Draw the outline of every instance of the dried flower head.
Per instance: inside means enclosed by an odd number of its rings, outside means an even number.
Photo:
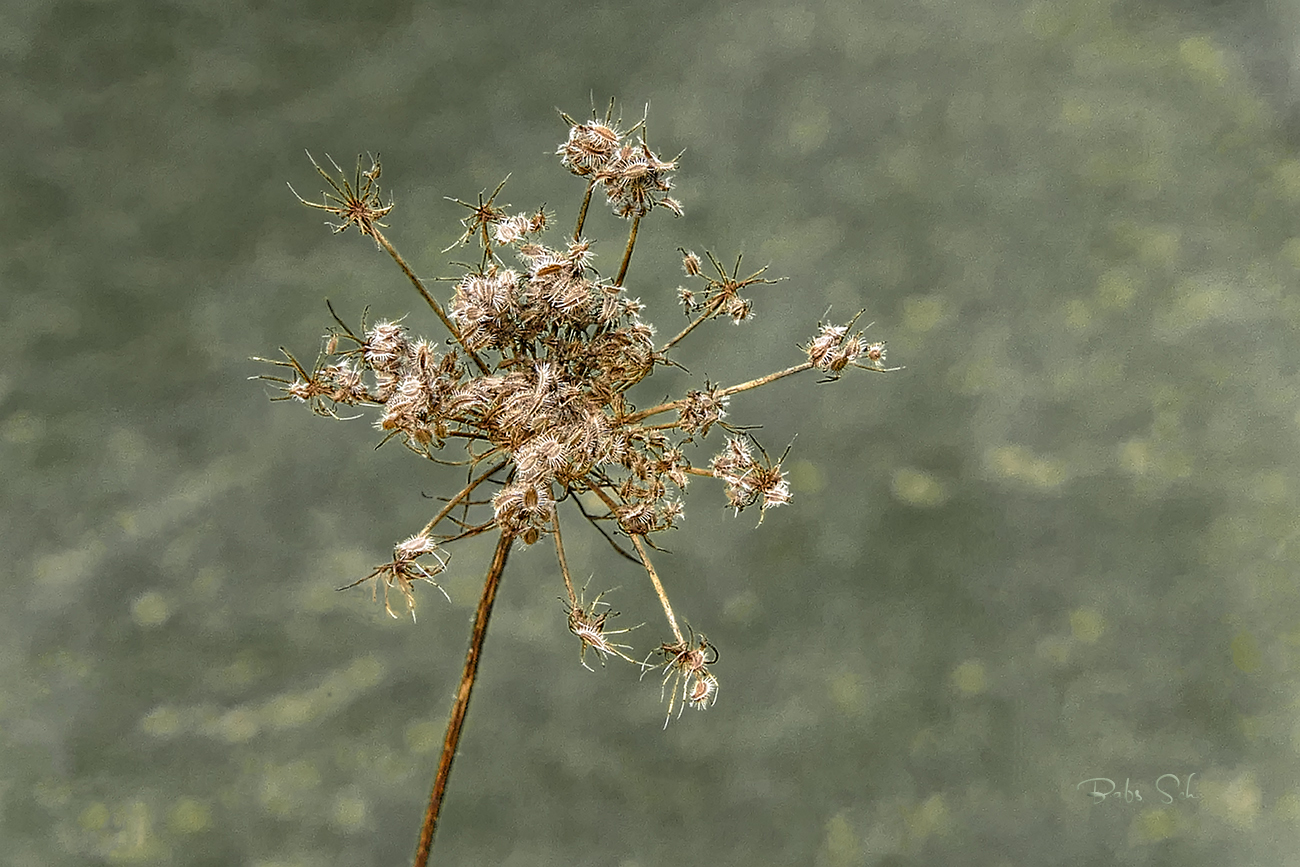
[[[666,729],[676,707],[678,718],[688,705],[697,709],[704,709],[711,706],[716,700],[718,689],[718,679],[706,668],[718,660],[718,650],[701,634],[697,635],[691,630],[689,639],[663,644],[654,652],[662,657],[663,661],[654,665],[649,665],[649,657],[643,664],[643,676],[646,671],[662,667],[665,672],[661,684],[661,700],[667,700],[668,706],[664,725]]]
[[[349,181],[331,157],[325,155],[340,177],[337,181],[318,164],[308,151],[308,156],[316,170],[332,188],[333,193],[324,193],[322,203],[316,203],[305,200],[289,185],[294,194],[304,205],[333,214],[340,219],[340,223],[326,222],[336,234],[353,225],[362,233],[376,239],[377,245],[376,227],[387,227],[379,220],[393,209],[393,203],[384,204],[377,181],[381,173],[381,165],[377,155],[372,157],[370,169],[362,171],[362,157],[358,155],[354,180]]]
[[[727,417],[726,408],[730,399],[728,395],[722,394],[715,388],[709,388],[703,391],[692,390],[687,392],[678,409],[680,430],[688,434],[699,433],[702,437],[707,435],[712,425]]]
[[[611,642],[611,636],[629,633],[642,625],[614,630],[607,628],[607,621],[620,613],[612,610],[608,604],[601,601],[608,591],[602,592],[588,605],[583,601],[586,588],[576,599],[564,602],[569,630],[580,639],[580,662],[585,669],[592,670],[585,660],[587,649],[592,649],[603,667],[607,657],[615,656],[629,662],[636,662],[624,653],[632,646]],[[602,606],[607,610],[601,611]]]
[[[813,368],[837,379],[849,366],[884,371],[884,344],[868,342],[848,325],[824,325],[805,347],[806,361],[726,388],[709,384],[662,403],[637,403],[629,394],[659,367],[673,365],[673,347],[711,320],[724,317],[741,324],[754,315],[748,288],[773,283],[764,267],[740,277],[741,256],[729,270],[713,255],[681,251],[683,272],[699,285],[677,292],[690,322],[676,335],[662,342],[645,316],[646,304],[624,286],[642,220],[656,208],[682,213],[670,193],[679,158],[663,159],[647,146],[645,118],[626,130],[614,118],[612,103],[605,115],[580,123],[562,114],[568,133],[556,152],[563,167],[587,182],[573,232],[547,237],[553,218],[543,209],[512,214],[498,200],[506,182],[470,201],[448,199],[466,210],[452,247],[477,243],[482,255],[450,279],[450,299],[437,300],[383,234],[379,220],[392,209],[378,195],[379,163],[337,180],[315,166],[331,185],[323,204],[303,202],[340,218],[336,231],[354,225],[390,254],[447,331],[450,339],[425,339],[414,332],[408,318],[378,320],[354,329],[336,315],[318,361],[308,369],[286,350],[274,362],[284,375],[263,377],[280,386],[278,398],[304,401],[320,414],[338,418],[340,406],[371,412],[383,442],[396,440],[429,462],[466,467],[469,476],[417,534],[395,547],[392,558],[349,587],[374,579],[373,595],[396,588],[414,617],[414,583],[429,582],[448,565],[443,549],[457,540],[491,532],[501,537],[489,580],[502,569],[511,544],[553,540],[564,587],[568,630],[581,639],[580,661],[586,668],[585,651],[630,662],[630,646],[614,642],[632,629],[609,629],[614,613],[599,595],[589,605],[574,588],[565,558],[561,524],[583,521],[644,570],[663,609],[671,636],[655,652],[664,672],[662,690],[669,699],[668,717],[688,706],[706,708],[717,699],[716,648],[700,634],[683,634],[651,557],[651,537],[683,524],[682,496],[692,475],[719,479],[727,505],[737,512],[757,504],[762,514],[789,501],[792,493],[780,460],[772,461],[757,440],[728,422],[733,397]],[[595,243],[583,234],[589,203],[598,187],[617,215],[632,221],[617,270],[597,271]],[[728,432],[722,451],[701,467],[692,450],[717,427]]]
[[[829,379],[837,379],[848,366],[879,372],[892,372],[902,368],[884,368],[885,351],[884,342],[868,343],[865,339],[862,331],[852,334],[851,329],[861,315],[860,311],[847,325],[820,324],[818,332],[805,348],[810,364],[817,369],[829,373]],[[866,358],[867,364],[858,364],[859,358]]]
[[[393,618],[397,617],[389,602],[389,590],[395,587],[400,591],[414,622],[416,605],[412,586],[414,581],[423,581],[433,585],[450,601],[444,589],[432,577],[446,569],[447,559],[433,539],[425,532],[413,536],[395,546],[392,560],[378,566],[368,575],[338,589],[345,590],[375,578],[375,583],[372,587],[372,599],[376,596],[380,583],[384,588],[384,604],[386,612]],[[437,564],[431,568],[416,561],[424,555],[430,555]]]
[[[578,177],[590,178],[603,169],[613,158],[625,134],[607,119],[603,122],[594,119],[580,124],[567,115],[561,115],[570,125],[569,133],[565,142],[560,145],[556,152],[561,158],[561,163]]]
[[[791,492],[780,462],[772,463],[762,451],[762,461],[755,459],[746,440],[735,436],[729,438],[723,451],[711,460],[713,475],[725,482],[728,503],[738,513],[749,506],[759,503],[762,515],[770,508],[790,502]]]
[[[468,243],[477,237],[481,239],[485,253],[489,252],[498,225],[508,219],[506,209],[495,204],[496,197],[504,187],[509,176],[506,176],[485,200],[481,190],[476,205],[456,198],[446,197],[450,201],[469,209],[470,214],[460,219],[464,232],[452,243],[443,252]]]
[[[662,160],[639,138],[633,143],[621,145],[594,174],[594,178],[602,184],[608,201],[616,215],[627,219],[645,216],[654,206],[662,206],[679,216],[683,214],[679,202],[665,195],[672,187],[670,172],[677,168],[676,160]]]
[[[393,439],[432,464],[456,466],[465,480],[417,533],[394,547],[392,558],[342,590],[373,580],[372,599],[383,585],[385,610],[395,618],[388,591],[397,589],[414,620],[416,582],[431,583],[448,566],[447,545],[490,532],[498,539],[486,577],[415,862],[425,864],[481,654],[497,586],[516,540],[528,546],[550,538],[563,584],[567,629],[579,638],[579,664],[590,670],[585,653],[632,662],[631,647],[618,639],[638,627],[610,629],[615,613],[599,594],[589,605],[573,585],[562,538],[570,522],[585,522],[623,556],[641,566],[663,610],[670,636],[641,663],[641,675],[662,669],[661,700],[667,699],[665,725],[688,706],[704,710],[717,700],[717,650],[702,634],[683,633],[651,556],[652,537],[680,526],[684,518],[682,496],[692,475],[719,479],[727,504],[737,512],[758,504],[761,516],[792,497],[781,458],[773,462],[751,433],[728,422],[731,398],[812,369],[837,380],[850,366],[885,373],[885,347],[847,325],[824,324],[805,347],[805,361],[734,385],[688,390],[682,398],[637,404],[631,394],[657,367],[674,366],[673,348],[709,321],[725,316],[740,325],[753,317],[754,302],[743,294],[751,285],[770,284],[765,267],[740,277],[741,256],[728,272],[710,251],[702,258],[681,248],[683,272],[703,285],[677,290],[689,323],[673,337],[660,343],[641,299],[628,293],[625,283],[642,221],[657,207],[681,216],[681,204],[669,195],[680,156],[665,160],[647,145],[646,118],[624,130],[611,105],[603,117],[580,123],[561,112],[568,134],[556,151],[562,166],[586,183],[573,232],[547,238],[553,217],[542,208],[512,215],[497,199],[506,181],[473,202],[448,199],[465,209],[453,247],[476,243],[482,254],[451,278],[451,298],[436,298],[381,230],[392,205],[380,197],[378,158],[348,178],[331,159],[337,178],[311,162],[330,186],[321,203],[299,201],[337,217],[336,234],[353,225],[390,255],[447,333],[432,340],[418,336],[404,317],[351,327],[335,313],[315,364],[305,367],[286,348],[272,361],[278,375],[261,375],[280,390],[273,399],[301,401],[317,414],[346,419],[371,411],[383,445]],[[616,216],[631,221],[617,269],[597,271],[595,243],[583,233],[591,200],[599,187]],[[702,467],[691,456],[715,427],[727,432],[723,450]]]

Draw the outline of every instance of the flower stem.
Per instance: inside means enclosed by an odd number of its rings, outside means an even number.
[[[581,205],[577,220],[573,238],[575,242],[580,240],[582,230],[585,222],[596,181],[589,181],[589,183]]]
[[[639,224],[641,217],[636,215],[633,220],[623,258],[615,283],[616,286],[622,286],[625,276],[627,272],[638,232]]]
[[[638,552],[642,564],[650,578],[670,626],[678,642],[684,642],[684,638],[681,632],[665,590],[649,557],[647,548],[641,535],[628,533]],[[598,485],[588,483],[588,488],[600,498],[610,510],[612,515],[615,511],[618,503]]]
[[[712,316],[716,314],[726,300],[726,296],[720,294],[708,303],[705,309],[689,324],[679,333],[662,347],[660,352],[666,352],[702,323]]]
[[[647,549],[640,535],[629,534],[641,558],[642,563],[648,574],[674,634],[679,643],[684,643],[684,638],[681,632],[663,586],[650,560]]]
[[[804,362],[781,371],[776,372],[742,383],[717,390],[717,396],[728,396],[763,386],[785,377],[803,372],[815,366],[810,362]],[[657,414],[673,410],[682,405],[682,399],[666,402],[616,418],[619,424],[630,425]]]
[[[431,533],[436,526],[454,509],[456,505],[469,496],[476,487],[492,475],[500,470],[505,466],[504,462],[493,467],[472,481],[456,495],[450,499],[434,518],[427,523],[419,535]]]
[[[804,362],[783,370],[739,384],[722,389],[717,392],[717,396],[728,396],[762,386],[787,376],[797,374],[814,367],[813,362]]]
[[[426,867],[452,764],[459,742],[476,676],[490,616],[498,586],[507,561],[513,537],[503,529],[486,577],[474,624],[461,680],[449,719],[444,745],[421,831],[413,867]]]
[[[553,502],[551,519],[553,533],[557,554],[557,559],[560,566],[570,606],[577,606],[578,602],[574,589],[563,546],[558,513],[558,508]]]
[[[373,228],[371,234],[375,241],[387,251],[449,331],[482,373],[488,373],[489,369],[479,356],[465,344],[459,330],[451,320],[443,307],[429,292],[420,278],[416,275],[393,245],[388,240],[378,228]]]

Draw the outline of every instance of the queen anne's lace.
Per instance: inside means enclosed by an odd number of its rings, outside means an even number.
[[[669,195],[678,159],[662,159],[648,146],[645,120],[624,131],[610,114],[581,123],[565,115],[569,135],[556,151],[563,166],[588,184],[575,231],[556,242],[542,239],[554,217],[543,210],[513,213],[497,201],[505,182],[473,202],[451,199],[467,210],[454,246],[477,244],[477,263],[464,267],[445,305],[434,297],[380,230],[393,207],[379,193],[380,160],[359,161],[353,178],[330,174],[313,162],[330,187],[321,202],[302,202],[332,215],[335,232],[355,227],[392,256],[452,337],[437,342],[414,335],[405,320],[380,320],[354,330],[337,317],[317,363],[308,369],[289,353],[273,363],[286,369],[281,398],[306,402],[315,412],[339,418],[339,408],[374,408],[376,429],[431,462],[469,466],[469,480],[418,533],[395,547],[391,559],[348,587],[371,580],[393,616],[388,591],[396,589],[414,617],[416,582],[432,583],[448,566],[447,544],[491,530],[530,545],[551,536],[564,582],[568,630],[579,638],[583,666],[587,655],[631,661],[630,647],[613,639],[632,630],[609,628],[615,613],[599,594],[589,605],[574,588],[561,544],[560,506],[567,501],[621,552],[644,565],[674,635],[640,664],[644,671],[661,668],[669,716],[687,706],[705,708],[717,700],[718,680],[710,670],[718,651],[702,634],[683,634],[650,558],[647,537],[676,527],[683,518],[682,498],[691,475],[721,479],[727,503],[737,512],[755,505],[763,512],[790,501],[791,489],[780,460],[772,461],[751,434],[728,423],[730,397],[811,368],[837,379],[849,366],[883,371],[885,349],[844,325],[824,324],[805,347],[806,362],[727,388],[711,386],[638,410],[627,394],[657,368],[673,364],[669,352],[698,326],[719,316],[740,323],[752,318],[753,302],[741,292],[770,282],[763,268],[740,278],[740,256],[729,271],[712,255],[681,251],[684,273],[703,285],[676,293],[689,321],[676,335],[657,345],[655,328],[641,317],[646,306],[623,285],[641,221],[657,206],[681,216],[683,206]],[[596,270],[593,244],[582,232],[593,193],[602,192],[614,214],[632,222],[617,274],[612,280]],[[704,467],[695,466],[688,455],[716,426],[728,431],[723,450]],[[614,535],[629,537],[636,553],[625,550]]]

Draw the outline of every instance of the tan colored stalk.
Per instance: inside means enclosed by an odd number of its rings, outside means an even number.
[[[377,227],[372,227],[369,232],[376,242],[387,251],[441,321],[482,373],[488,373],[489,369],[479,356],[465,344],[459,330],[449,317],[442,306],[429,292],[420,278],[416,275],[396,249]]]
[[[785,377],[803,372],[815,366],[810,362],[804,362],[786,369],[752,380],[722,389],[716,392],[718,396],[728,396],[763,386]],[[651,416],[676,409],[682,404],[682,400],[673,400],[625,416],[621,416],[617,419],[620,424],[633,424]]]
[[[702,323],[716,314],[726,300],[725,296],[718,294],[705,308],[701,313],[678,334],[669,341],[661,348],[660,352],[667,352],[670,348],[683,339]]]
[[[628,534],[638,551],[642,564],[650,578],[670,626],[678,642],[684,642],[684,638],[681,632],[665,590],[649,557],[647,549],[640,535],[634,534]],[[617,504],[603,489],[595,485],[589,485],[589,489],[597,495],[613,513]]]
[[[558,513],[558,507],[552,504],[552,527],[557,555],[570,606],[576,606],[578,602],[574,589],[563,546]]]
[[[573,237],[574,241],[578,241],[580,239],[595,185],[596,181],[592,180],[589,183],[580,208]]]
[[[512,541],[510,534],[502,531],[484,585],[478,607],[462,676],[451,712],[442,752],[421,831],[413,867],[426,867],[451,769],[465,720],[495,597],[506,564]]]
[[[627,272],[638,232],[641,216],[637,215],[633,220],[621,265],[615,281],[615,286],[622,286]]]
[[[644,543],[641,536],[633,534],[630,538],[635,546],[654,587],[675,637],[679,643],[684,643],[685,639],[678,625],[664,588],[657,574],[649,557],[647,548]]]
[[[471,482],[450,500],[446,504],[425,526],[419,535],[430,533],[451,511],[454,507],[464,499],[481,483],[504,467],[506,463],[501,463],[490,469]]]

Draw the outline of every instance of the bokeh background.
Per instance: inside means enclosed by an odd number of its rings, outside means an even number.
[[[434,854],[438,863],[513,865],[1295,864],[1300,845],[1300,294],[1300,139],[1296,107],[1300,12],[1287,0],[931,0],[582,3],[148,2],[8,0],[0,14],[0,492],[0,860],[9,865],[398,865],[410,859],[487,554],[487,544],[459,546],[442,597],[424,591],[418,624],[388,618],[364,590],[336,593],[419,527],[456,480],[378,438],[366,421],[331,422],[269,397],[250,358],[287,346],[310,359],[328,322],[326,297],[354,323],[365,309],[440,334],[393,263],[354,233],[333,237],[284,185],[311,196],[322,186],[304,156],[381,151],[396,206],[388,235],[425,276],[453,274],[456,205],[513,172],[503,198],[523,210],[545,202],[568,224],[583,189],[552,156],[565,131],[556,107],[581,117],[616,95],[630,119],[649,103],[651,144],[668,156],[685,149],[677,186],[686,217],[658,213],[644,225],[629,283],[663,333],[680,326],[678,245],[789,277],[756,293],[757,321],[702,328],[683,349],[690,379],[656,373],[639,398],[651,402],[706,378],[724,384],[788,366],[828,309],[840,320],[863,308],[901,373],[785,381],[734,400],[731,414],[787,460],[796,500],[765,519],[727,513],[718,486],[697,479],[660,568],[681,616],[719,645],[720,701],[661,730],[659,686],[627,664],[585,672],[564,623],[560,582],[546,545],[511,557]],[[666,635],[645,578],[597,538],[570,532],[571,563],[614,600],[642,653]],[[617,261],[626,227],[602,212],[587,224],[605,264]]]

